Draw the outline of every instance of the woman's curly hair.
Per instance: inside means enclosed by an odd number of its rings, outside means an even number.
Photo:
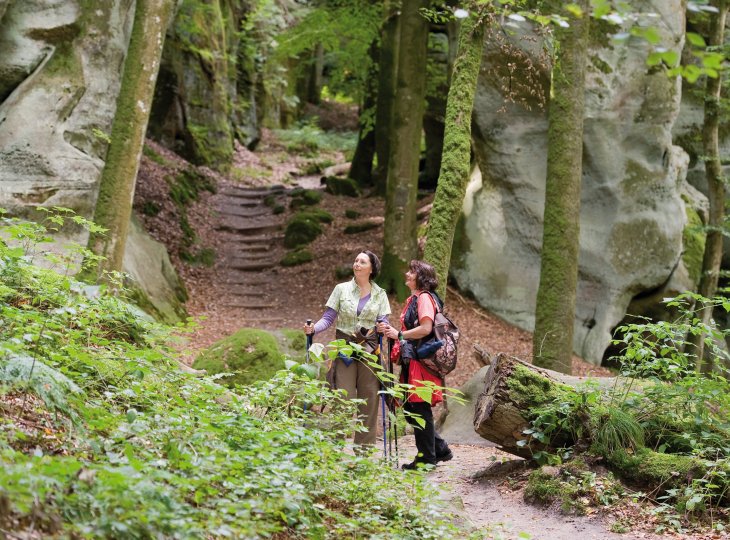
[[[438,286],[438,279],[434,268],[429,264],[420,260],[410,260],[409,269],[414,275],[417,288],[422,291],[434,291]]]

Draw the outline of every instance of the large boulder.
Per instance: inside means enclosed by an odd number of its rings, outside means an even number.
[[[256,115],[256,76],[253,58],[249,59],[243,54],[240,30],[243,22],[251,10],[251,2],[227,0],[200,2],[196,0],[182,0],[166,39],[148,131],[149,135],[194,163],[224,170],[231,165],[235,138],[248,146],[254,146],[260,137]]]
[[[136,304],[158,320],[171,324],[184,320],[187,316],[184,306],[187,296],[185,288],[172,265],[165,246],[151,237],[143,228],[133,214],[130,224],[123,262],[123,271],[130,276],[130,281],[126,284],[131,292],[131,298]]]
[[[668,77],[664,70],[645,66],[649,47],[646,42],[633,37],[613,45],[597,38],[591,47],[587,72],[579,272],[573,350],[591,362],[600,364],[614,328],[623,318],[632,299],[663,287],[680,271],[686,213],[681,194],[688,164],[687,154],[672,143],[672,126],[678,114],[681,89],[679,81]],[[525,22],[511,38],[513,49],[492,41],[487,46],[475,101],[473,138],[478,167],[468,191],[463,226],[456,241],[453,273],[462,288],[470,290],[482,305],[522,328],[533,330],[536,295],[539,282],[547,151],[547,111],[539,106],[540,96],[549,96],[549,67],[545,61],[541,39]],[[636,0],[633,5],[641,12],[658,11],[662,24],[655,26],[666,48],[680,52],[683,45],[684,17],[680,0],[653,3]],[[510,64],[525,72],[517,74],[504,67]],[[686,279],[676,288],[692,287]],[[531,84],[516,84],[519,77]]]
[[[249,328],[243,328],[231,335],[218,341],[199,355],[193,363],[193,368],[204,370],[209,374],[226,373],[232,373],[221,380],[230,386],[251,384],[256,381],[268,379],[279,370],[284,368],[284,359],[276,339],[273,335],[264,330]]]
[[[94,2],[79,2],[72,0],[23,0],[3,3],[4,15],[0,21],[0,206],[22,215],[29,215],[28,209],[36,205],[68,207],[87,217],[93,213],[97,187],[107,146],[106,135],[110,132],[120,85],[120,77],[129,38],[133,0],[101,0]]]

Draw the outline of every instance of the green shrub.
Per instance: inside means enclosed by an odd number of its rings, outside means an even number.
[[[361,214],[360,212],[352,209],[346,209],[345,212],[345,217],[349,219],[357,219]]]
[[[248,328],[244,328],[217,342],[198,356],[193,364],[193,368],[204,370],[209,374],[230,373],[235,373],[222,379],[229,386],[250,384],[255,381],[267,379],[279,370],[284,368],[283,358],[275,338],[269,333],[263,330]]]
[[[298,213],[298,215],[303,217],[307,219],[312,219],[317,221],[321,223],[332,223],[333,217],[330,213],[322,209],[309,208]]]

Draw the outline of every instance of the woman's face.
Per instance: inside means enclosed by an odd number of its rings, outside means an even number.
[[[416,277],[416,273],[409,269],[405,274],[405,283],[408,288],[412,291],[413,291],[417,290]]]
[[[357,255],[353,264],[353,271],[355,276],[364,278],[369,279],[370,275],[372,272],[372,265],[368,256],[364,252]]]

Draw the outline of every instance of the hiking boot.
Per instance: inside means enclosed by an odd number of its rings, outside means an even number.
[[[446,453],[439,455],[436,456],[436,463],[449,461],[454,458],[453,453],[450,449],[447,449]]]
[[[418,460],[414,460],[413,462],[404,464],[400,467],[404,470],[430,469],[435,467],[436,463],[427,462]]]

